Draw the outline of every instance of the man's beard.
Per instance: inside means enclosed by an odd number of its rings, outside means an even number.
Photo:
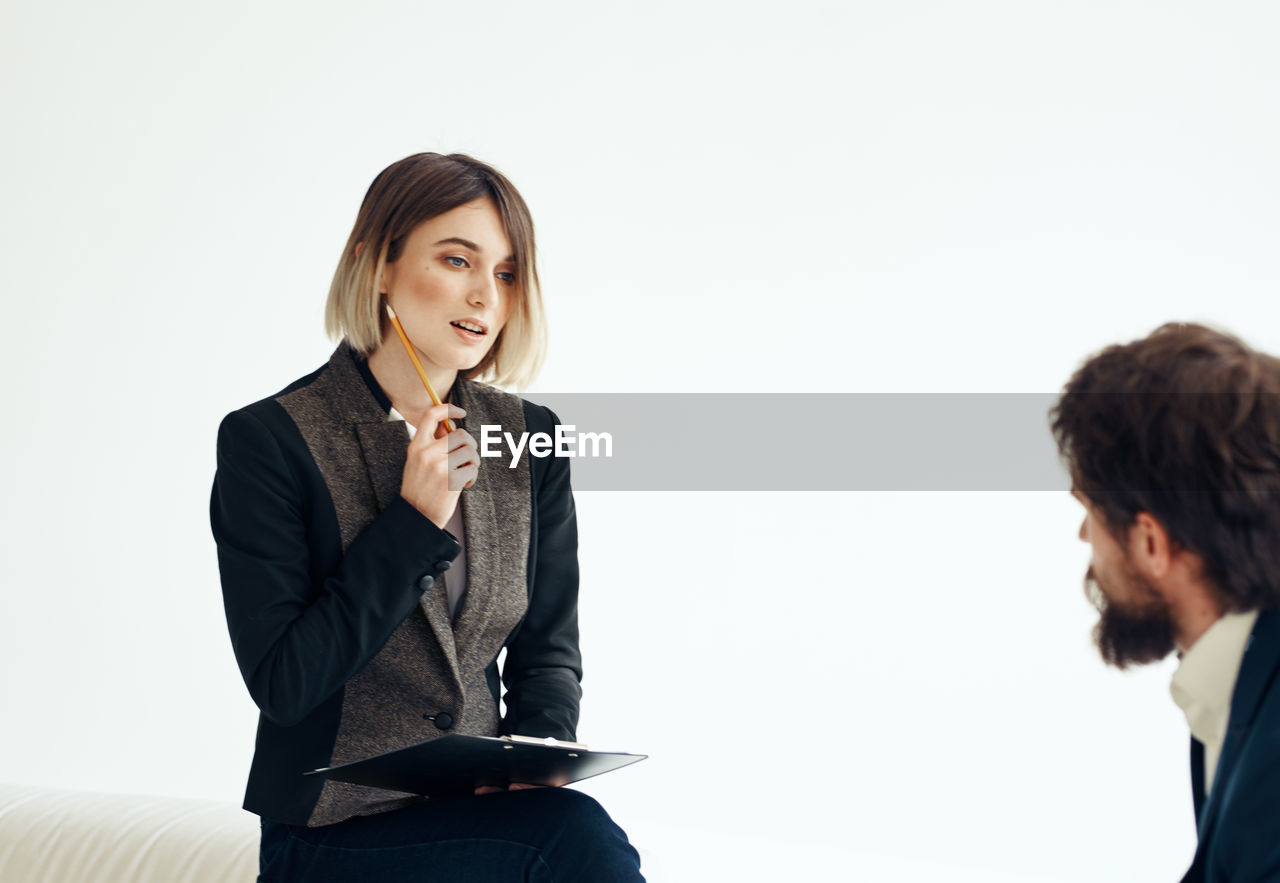
[[[1100,618],[1093,630],[1094,641],[1104,661],[1122,670],[1130,665],[1142,665],[1163,659],[1176,648],[1175,629],[1170,608],[1152,586],[1127,565],[1122,577],[1131,589],[1144,596],[1143,600],[1127,602],[1122,606],[1109,599],[1102,589],[1091,566],[1086,574],[1084,584],[1085,595],[1100,613]]]

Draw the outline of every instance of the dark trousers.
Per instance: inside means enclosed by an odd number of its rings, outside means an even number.
[[[429,880],[465,883],[574,883],[643,883],[639,857],[624,833],[592,797],[566,788],[541,788],[446,799],[433,799],[399,810],[315,828],[299,827],[262,819],[259,883],[424,883]]]

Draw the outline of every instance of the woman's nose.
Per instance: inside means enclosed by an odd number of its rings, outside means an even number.
[[[478,306],[492,306],[496,305],[499,294],[497,286],[497,281],[492,275],[477,281],[470,294],[470,302]]]

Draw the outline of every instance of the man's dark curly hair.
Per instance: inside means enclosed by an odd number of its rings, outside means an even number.
[[[1235,337],[1197,324],[1172,323],[1135,342],[1110,346],[1088,359],[1073,375],[1050,414],[1052,432],[1076,487],[1098,510],[1116,538],[1123,538],[1139,512],[1148,512],[1162,524],[1172,540],[1204,559],[1204,576],[1213,584],[1224,612],[1280,607],[1280,360],[1254,350]]]

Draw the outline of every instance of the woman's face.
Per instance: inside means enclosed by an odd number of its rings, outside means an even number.
[[[517,289],[516,265],[512,248],[494,202],[484,197],[465,204],[421,223],[411,233],[398,260],[385,266],[381,287],[427,369],[464,370],[474,367],[487,354],[508,318]]]

